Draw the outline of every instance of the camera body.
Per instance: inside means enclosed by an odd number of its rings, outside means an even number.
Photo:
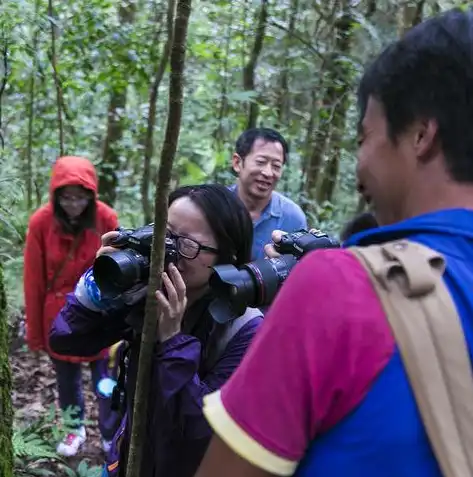
[[[95,281],[102,295],[108,298],[113,298],[141,283],[146,284],[149,277],[150,259],[154,224],[149,224],[136,229],[116,229],[120,233],[110,245],[118,249],[101,255],[94,261],[93,272]],[[164,270],[168,268],[171,263],[177,263],[178,257],[177,245],[174,239],[165,237],[165,257]]]
[[[303,229],[292,233],[283,235],[281,240],[278,244],[274,244],[275,249],[282,255],[276,258],[257,260],[244,265],[239,269],[232,265],[219,265],[212,268],[214,272],[210,279],[210,286],[217,298],[213,308],[223,307],[231,309],[235,316],[243,314],[247,307],[265,307],[271,304],[281,286],[289,275],[293,268],[304,254],[317,249],[337,248],[341,246],[337,240],[318,230],[308,231]]]

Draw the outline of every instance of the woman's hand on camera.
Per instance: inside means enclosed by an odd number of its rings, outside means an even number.
[[[267,244],[266,244],[264,248],[267,258],[275,258],[280,256],[280,255],[276,250],[274,246],[274,244],[276,244],[280,242],[283,235],[287,234],[288,233],[280,230],[274,230],[272,233],[272,239],[273,243]]]
[[[167,298],[160,289],[156,293],[156,297],[161,307],[162,311],[158,325],[159,342],[163,342],[171,338],[180,332],[182,321],[187,305],[186,286],[180,273],[174,264],[170,264],[169,269],[169,273],[163,272],[163,284],[167,293]]]
[[[101,246],[97,252],[96,254],[96,258],[105,253],[116,251],[116,250],[117,249],[112,246],[111,245],[115,239],[116,239],[120,232],[116,231],[112,231],[105,233],[101,238]]]

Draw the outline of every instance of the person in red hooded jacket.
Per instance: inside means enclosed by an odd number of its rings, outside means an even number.
[[[106,372],[107,350],[103,350],[99,355],[87,358],[58,355],[49,349],[48,336],[52,322],[65,303],[66,294],[72,292],[81,275],[91,266],[101,243],[101,235],[118,227],[117,215],[113,209],[97,199],[98,182],[95,168],[89,160],[81,157],[68,156],[59,158],[53,166],[50,187],[50,202],[38,209],[30,218],[24,254],[24,289],[26,312],[26,339],[30,351],[45,351],[51,357],[56,373],[60,406],[64,410],[70,406],[79,410],[75,416],[82,421],[84,417],[84,400],[82,390],[81,362],[90,362],[94,392],[98,382]],[[75,455],[86,439],[85,427],[81,425],[58,445],[57,452],[66,456]],[[107,429],[106,419],[107,403],[99,402],[99,422],[104,450],[109,448],[114,429]]]

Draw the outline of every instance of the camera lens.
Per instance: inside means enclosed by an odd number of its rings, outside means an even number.
[[[122,293],[141,281],[147,280],[149,272],[149,261],[146,257],[131,249],[126,249],[104,254],[98,257],[94,262],[93,271],[95,281],[102,294],[107,297],[114,297]]]
[[[210,286],[216,296],[224,299],[231,303],[232,309],[239,314],[244,314],[246,307],[263,307],[268,305],[272,302],[280,287],[287,277],[294,266],[297,262],[297,258],[292,255],[281,255],[280,257],[271,259],[262,259],[249,263],[238,269],[232,265],[222,265],[213,267],[214,273],[210,279]]]

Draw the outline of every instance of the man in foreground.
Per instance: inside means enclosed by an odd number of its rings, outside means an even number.
[[[300,207],[287,197],[275,191],[277,184],[282,176],[283,170],[288,158],[289,149],[286,141],[278,132],[268,128],[256,128],[247,130],[241,134],[236,143],[235,152],[232,158],[232,167],[238,178],[236,184],[230,187],[244,203],[252,218],[254,226],[254,237],[252,255],[253,259],[264,258],[264,245],[271,241],[271,234],[273,230],[279,229],[291,232],[307,227],[307,222],[305,216]]]
[[[318,251],[307,255],[290,275],[270,310],[262,327],[241,366],[221,391],[205,398],[205,413],[216,434],[197,477],[264,477],[275,475],[350,477],[440,477],[441,473],[427,437],[398,349],[378,298],[365,271],[349,249]],[[473,100],[472,11],[455,10],[420,24],[383,52],[365,72],[358,91],[360,111],[358,178],[363,197],[373,206],[379,226],[354,237],[345,245],[366,245],[404,238],[427,245],[444,255],[447,265],[444,279],[457,308],[470,354],[473,350],[473,137]]]

